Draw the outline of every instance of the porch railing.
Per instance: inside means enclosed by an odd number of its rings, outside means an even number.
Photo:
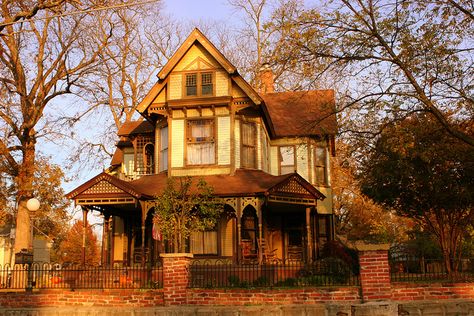
[[[467,258],[454,261],[450,263],[451,271],[446,268],[446,264],[443,259],[435,259],[420,257],[401,255],[396,256],[392,256],[389,261],[390,262],[391,280],[395,282],[416,282],[421,281],[466,282],[470,282],[474,281],[474,258]]]
[[[157,288],[161,288],[163,284],[163,270],[160,264],[150,267],[135,266],[131,267],[111,266],[112,267],[94,266],[68,265],[45,263],[33,263],[31,266],[18,264],[13,266],[8,265],[0,266],[0,288],[13,289],[26,289],[29,285],[34,289],[50,289],[54,288],[81,289],[108,289],[141,288],[148,289]]]
[[[341,260],[329,258],[308,263],[304,263],[297,261],[286,261],[288,262],[276,261],[265,264],[236,264],[223,260],[197,260],[192,263],[190,267],[190,282],[189,287],[194,288],[231,288],[286,287],[317,286],[355,286],[359,285],[359,275],[353,271],[346,263]]]

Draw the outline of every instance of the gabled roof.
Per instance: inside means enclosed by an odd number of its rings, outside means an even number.
[[[195,28],[183,43],[173,55],[167,63],[157,75],[159,79],[163,79],[168,76],[171,71],[196,41],[200,43],[216,60],[229,74],[233,74],[237,71],[236,67],[216,48],[198,28]]]
[[[252,100],[257,105],[261,103],[262,99],[254,89],[238,74],[237,69],[212,43],[198,28],[195,28],[158,74],[158,82],[153,86],[137,108],[140,113],[144,113],[153,101],[159,94],[167,83],[167,77],[172,70],[195,43],[199,43],[219,64],[230,75],[232,79]]]
[[[129,182],[120,179],[112,175],[102,172],[102,173],[94,177],[65,195],[69,199],[75,199],[80,197],[89,196],[94,196],[105,195],[110,196],[124,194],[129,195],[137,199],[144,198],[149,198],[151,197],[136,190],[133,185]]]
[[[279,92],[262,95],[266,109],[268,113],[273,126],[276,137],[289,137],[300,136],[323,135],[333,135],[337,133],[337,125],[336,118],[334,90],[313,90],[311,91]]]

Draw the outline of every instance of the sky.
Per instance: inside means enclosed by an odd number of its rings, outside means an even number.
[[[178,18],[191,21],[195,20],[212,18],[213,19],[222,19],[222,17],[229,17],[230,15],[235,16],[232,9],[226,0],[164,0],[164,8],[166,12]]]

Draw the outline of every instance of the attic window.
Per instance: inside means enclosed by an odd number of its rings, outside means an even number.
[[[201,72],[199,73],[187,73],[185,76],[185,96],[211,96],[214,94],[213,73],[211,72]]]
[[[186,95],[189,96],[196,96],[197,94],[197,74],[195,73],[191,73],[193,74],[187,74],[186,77]]]

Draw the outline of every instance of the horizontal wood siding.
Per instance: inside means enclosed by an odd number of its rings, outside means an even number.
[[[222,243],[222,255],[225,256],[232,256],[233,254],[233,231],[232,226],[233,220],[229,219],[224,227],[223,226],[222,233],[222,237],[221,241]]]
[[[247,97],[247,96],[241,88],[234,83],[232,85],[232,96],[235,98],[243,97]]]
[[[230,119],[229,115],[224,117],[218,117],[217,122],[218,122],[217,126],[218,138],[217,136],[218,144],[218,165],[230,165],[230,153],[231,149],[230,142]]]
[[[327,197],[322,201],[318,200],[317,204],[317,208],[318,214],[332,214],[333,205],[332,190],[331,188],[327,187],[316,187],[319,191],[325,195]]]
[[[274,175],[278,175],[279,173],[279,168],[278,163],[279,165],[278,151],[278,147],[276,146],[270,146],[270,174]]]
[[[229,95],[229,81],[227,73],[223,71],[217,71],[216,74],[215,78],[216,88],[216,96],[225,96]]]
[[[201,176],[210,175],[229,174],[230,172],[230,167],[207,167],[195,168],[191,168],[187,167],[189,168],[177,169],[173,169],[171,173],[171,176]]]
[[[169,88],[169,99],[172,100],[177,99],[181,99],[182,97],[182,75],[180,74],[172,74],[168,77],[170,77],[169,84],[168,82]]]
[[[181,119],[174,119],[171,126],[172,130],[171,131],[171,158],[172,156],[171,163],[171,168],[184,167],[184,141],[185,121]]]

